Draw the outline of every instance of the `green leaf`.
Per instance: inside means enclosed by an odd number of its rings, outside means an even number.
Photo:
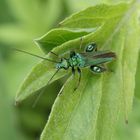
[[[101,82],[102,76],[94,76],[94,78],[88,78],[87,80],[87,77],[92,77],[93,75],[91,72],[90,74],[88,69],[84,70],[83,69],[82,80],[81,78],[82,81],[80,85],[78,90],[75,92],[73,92],[74,88],[78,79],[78,76],[74,77],[75,78],[70,77],[70,79],[66,82],[64,90],[62,94],[57,97],[54,107],[53,106],[51,117],[43,132],[41,139],[43,140],[50,139],[48,140],[59,139],[57,140],[63,139],[61,140],[68,139],[66,140],[73,139],[85,139],[89,133],[91,129],[95,129],[94,123],[96,123],[96,120],[99,107],[100,103],[102,85]],[[95,107],[93,109],[92,105],[93,106]]]
[[[124,96],[124,101],[126,113],[126,119],[127,117],[129,112],[131,111],[133,100],[135,85],[135,76],[137,67],[139,51],[140,47],[140,28],[139,15],[139,11],[137,11],[132,14],[132,17],[127,24],[127,28],[126,35],[127,36],[125,40],[125,44],[123,56],[123,62],[122,60],[123,68],[123,77],[125,80],[124,84],[123,82]],[[139,6],[138,4],[136,8],[139,8],[140,4]],[[129,29],[131,29],[131,33],[130,31]],[[134,6],[133,8],[135,8]],[[127,47],[128,46],[130,47]]]
[[[57,29],[53,29],[46,34],[40,38],[35,40],[36,42],[39,46],[40,47],[41,47],[44,52],[48,52],[49,51],[55,47],[59,46],[66,42],[74,39],[77,38],[81,37],[90,33],[94,31],[95,29],[96,31],[96,28],[88,29],[80,30],[76,30],[75,28],[75,30],[63,28],[55,28]]]
[[[139,56],[138,65],[136,75],[136,83],[135,94],[135,98],[136,96],[139,100],[140,98],[140,91],[139,93],[140,89],[140,85],[139,87],[140,83],[139,75],[140,67],[140,54]]]
[[[79,87],[76,92],[72,93],[78,79],[78,77],[72,78],[72,77],[66,82],[64,86],[64,90],[62,94],[58,96],[55,102],[48,122],[41,136],[41,140],[55,140],[53,139],[62,140],[93,140],[91,139],[100,140],[109,140],[113,138],[113,132],[115,128],[118,118],[122,116],[127,120],[130,109],[132,107],[133,95],[134,97],[135,76],[137,64],[139,45],[139,39],[140,31],[138,19],[138,15],[137,4],[135,3],[129,8],[125,11],[124,10],[120,11],[120,15],[113,17],[113,14],[108,12],[108,14],[112,14],[100,29],[95,32],[84,37],[84,44],[91,41],[96,41],[100,49],[109,49],[117,53],[117,60],[109,65],[109,68],[114,71],[111,73],[107,73],[100,75],[94,75],[87,69],[83,70],[82,75],[82,79]],[[69,42],[69,48],[72,48],[73,44]],[[67,46],[63,44],[63,49]],[[73,42],[76,43],[77,39]],[[109,6],[114,8],[115,6]],[[72,21],[72,18],[68,19]],[[105,15],[105,9],[104,12]]]
[[[55,66],[55,64],[48,62],[45,60],[44,60],[34,67],[32,71],[25,80],[22,85],[17,94],[16,98],[16,102],[19,102],[23,100],[34,93],[35,92],[42,88],[47,84],[49,80],[55,72],[56,71]],[[55,52],[58,54],[62,53],[62,49],[64,44],[64,46],[66,45],[67,47],[67,42],[65,41],[79,37],[80,37],[89,33],[90,31],[91,33],[91,29],[88,31],[74,31],[66,29],[54,29],[44,36],[37,40],[36,40],[39,46],[40,45],[43,50],[47,51],[51,49],[57,45],[60,45],[60,50],[58,46],[58,48],[54,48],[53,52]],[[68,73],[65,71],[61,70],[50,83],[66,75]],[[53,60],[53,57],[48,54],[47,57],[51,57],[49,58]],[[80,44],[80,40],[78,40],[78,47]],[[64,36],[64,35],[68,38],[63,38],[62,35]],[[54,58],[54,59],[58,59],[56,61],[60,60],[58,58]],[[96,29],[92,29],[93,32]],[[47,45],[50,48],[46,48]],[[65,51],[65,50],[63,51],[64,53]],[[62,47],[61,45],[62,43]]]
[[[126,2],[126,0],[85,0],[87,1],[83,0],[77,0],[79,1],[71,0],[67,0],[67,2],[66,0],[67,4],[72,11],[79,11],[86,8],[90,6],[92,6],[103,3],[108,4],[116,4],[122,2]],[[131,2],[133,0],[127,0],[127,2]]]
[[[54,74],[56,70],[54,64],[51,63],[44,60],[44,61],[41,62],[35,66],[27,78],[26,78],[19,91],[17,94],[16,99],[15,99],[17,103],[20,102],[29,96],[33,94],[33,93],[46,86],[46,85],[51,78],[53,74]],[[67,73],[66,71],[62,70],[63,71],[59,71],[59,73],[51,80],[49,84],[50,84],[55,81],[66,75]]]
[[[71,50],[76,50],[77,53],[80,49],[80,38],[83,37],[82,50],[84,50],[84,46],[91,42],[97,42],[99,50],[110,50],[116,53],[117,57],[116,61],[112,62],[107,66],[114,72],[107,72],[100,75],[96,75],[90,72],[88,68],[82,69],[82,77],[80,85],[77,90],[73,92],[78,80],[78,74],[74,77],[70,76],[65,84],[61,94],[57,98],[53,106],[52,111],[47,124],[41,136],[41,140],[100,140],[108,140],[112,139],[114,130],[119,117],[123,116],[127,121],[128,117],[128,114],[131,110],[134,92],[136,67],[137,66],[138,52],[139,48],[140,24],[138,20],[139,13],[138,8],[138,2],[133,3],[122,3],[115,5],[107,5],[103,4],[91,7],[73,15],[61,22],[61,26],[68,29],[61,28],[53,30],[48,33],[37,42],[45,51],[54,48],[52,51],[60,55],[60,56]],[[35,67],[32,72],[25,81],[16,97],[16,101],[21,101],[34,93],[41,88],[45,86],[54,72],[55,71],[54,64],[51,63],[44,60]],[[52,82],[62,77],[69,72],[61,70],[52,81]],[[59,60],[48,54],[47,58]],[[61,38],[65,35],[66,41]],[[51,45],[47,42],[51,40]],[[95,29],[91,32],[87,32],[92,30],[90,29]]]
[[[108,20],[112,18],[116,18],[124,14],[127,9],[128,9],[129,5],[125,4],[126,3],[123,3],[119,4],[115,6],[111,6],[103,4],[98,5],[93,7],[90,7],[82,11],[67,18],[59,24],[64,27],[75,28],[91,28],[96,27],[102,25]]]

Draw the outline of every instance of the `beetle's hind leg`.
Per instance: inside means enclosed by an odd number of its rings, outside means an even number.
[[[76,91],[80,84],[81,78],[81,71],[79,67],[77,69],[79,76],[79,77],[77,85],[74,89],[74,91]]]

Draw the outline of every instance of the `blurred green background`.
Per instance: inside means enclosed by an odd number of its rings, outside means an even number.
[[[14,99],[17,91],[21,83],[26,76],[30,71],[34,65],[40,61],[38,59],[28,55],[11,51],[10,48],[18,48],[41,55],[44,55],[42,51],[35,44],[33,40],[43,35],[50,29],[58,26],[59,21],[70,15],[72,13],[80,10],[94,4],[102,2],[101,0],[97,1],[89,0],[81,0],[77,1],[73,0],[0,0],[0,140],[37,140],[47,121],[52,105],[63,82],[56,82],[48,87],[48,92],[42,96],[35,108],[32,108],[33,102],[34,104],[35,97],[31,97],[22,103],[17,106],[14,105]],[[140,113],[139,109],[140,103],[139,99],[140,83],[139,76],[140,78],[140,63],[139,61],[138,70],[136,76],[136,86],[133,110],[130,116],[129,120],[129,124],[127,126],[122,120],[118,125],[114,139],[117,140],[140,140]]]

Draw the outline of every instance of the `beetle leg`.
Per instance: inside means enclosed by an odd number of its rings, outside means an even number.
[[[75,70],[73,66],[72,69],[72,74],[75,75]]]
[[[74,90],[75,91],[76,91],[80,84],[81,78],[81,71],[79,67],[77,69],[79,76],[78,84],[77,85]]]
[[[75,51],[70,51],[70,58],[71,58],[76,55]]]

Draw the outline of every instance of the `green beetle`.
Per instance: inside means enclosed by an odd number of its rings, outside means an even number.
[[[29,54],[30,55],[46,60],[51,62],[56,63],[56,69],[57,69],[55,73],[54,73],[50,79],[47,84],[48,85],[53,78],[57,73],[60,69],[68,70],[70,67],[72,70],[73,75],[75,75],[75,70],[77,70],[79,74],[79,77],[78,84],[74,90],[76,90],[78,87],[80,83],[81,77],[81,69],[87,67],[89,67],[90,70],[95,73],[101,73],[107,71],[107,70],[104,65],[104,64],[112,61],[116,58],[116,54],[114,52],[108,51],[98,51],[97,48],[97,44],[93,42],[93,43],[88,44],[85,48],[85,52],[79,53],[78,53],[74,51],[70,51],[69,58],[61,58],[60,62],[54,61],[56,60],[51,60],[37,55],[35,54],[30,53],[22,50],[16,49],[14,50]],[[59,57],[58,55],[53,52],[49,52],[51,53]]]
[[[56,64],[57,72],[59,71],[57,70],[63,69],[68,70],[66,69],[72,68],[72,73],[75,74],[75,70],[76,68],[79,74],[79,81],[77,87],[76,86],[75,91],[78,87],[81,79],[81,69],[87,67],[89,67],[92,72],[97,73],[101,73],[106,71],[107,70],[104,66],[104,63],[110,62],[114,60],[116,58],[116,54],[114,52],[108,51],[97,51],[97,44],[95,43],[90,43],[90,44],[86,46],[85,50],[86,51],[82,53],[78,53],[74,51],[71,51],[70,54],[69,58],[61,58],[61,60],[60,62]],[[54,76],[56,74],[55,72]]]

